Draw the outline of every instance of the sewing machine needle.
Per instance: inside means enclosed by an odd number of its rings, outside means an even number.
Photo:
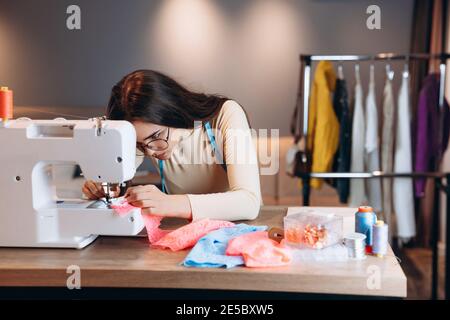
[[[110,185],[108,182],[106,185],[106,200],[108,204],[111,204],[110,189]]]

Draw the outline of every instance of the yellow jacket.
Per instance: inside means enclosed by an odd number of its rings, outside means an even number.
[[[339,144],[339,123],[334,110],[332,100],[332,94],[335,88],[336,76],[331,63],[327,61],[320,61],[317,66],[315,71],[314,80],[311,92],[308,121],[308,139],[307,141],[309,150],[312,150],[312,172],[327,172],[331,171],[334,156]],[[322,179],[311,179],[311,186],[314,188],[320,188],[322,184]]]

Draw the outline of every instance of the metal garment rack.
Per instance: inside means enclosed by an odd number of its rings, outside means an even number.
[[[446,211],[445,284],[445,299],[450,299],[450,172],[446,173],[438,172],[409,172],[401,173],[376,171],[374,172],[363,172],[359,173],[349,172],[341,172],[337,173],[329,172],[310,172],[298,173],[296,176],[302,179],[303,191],[303,206],[309,206],[310,190],[310,178],[345,178],[349,179],[392,178],[430,178],[434,179],[435,183],[432,230],[432,262],[431,299],[438,299],[438,248],[440,224],[440,195],[443,191],[446,196]],[[300,55],[301,68],[300,73],[299,92],[297,104],[297,108],[303,104],[302,136],[306,145],[308,130],[309,100],[311,85],[311,68],[312,62],[325,60],[330,61],[343,62],[403,60],[407,62],[411,60],[440,60],[439,68],[440,72],[439,107],[442,111],[444,107],[445,91],[446,63],[450,57],[450,53],[432,54],[413,53],[409,54],[381,53],[374,55],[308,55],[304,54]],[[440,130],[438,131],[442,134],[443,117],[441,117]],[[297,121],[300,121],[300,112],[297,112]]]

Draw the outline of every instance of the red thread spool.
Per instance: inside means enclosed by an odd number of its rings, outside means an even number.
[[[13,91],[8,89],[8,87],[0,87],[0,120],[5,120],[14,118],[13,117]]]

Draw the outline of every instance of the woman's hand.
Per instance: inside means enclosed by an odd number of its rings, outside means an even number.
[[[93,200],[98,199],[104,197],[106,195],[101,184],[102,183],[91,181],[93,180],[90,180],[86,181],[82,188],[82,192],[85,194],[88,199]],[[120,188],[116,185],[111,185],[110,194],[111,197],[118,197],[120,192]]]
[[[125,194],[126,201],[134,206],[142,208],[142,213],[168,217],[177,217],[190,219],[192,216],[190,202],[186,195],[168,195],[162,192],[154,185],[147,185],[128,188]]]

